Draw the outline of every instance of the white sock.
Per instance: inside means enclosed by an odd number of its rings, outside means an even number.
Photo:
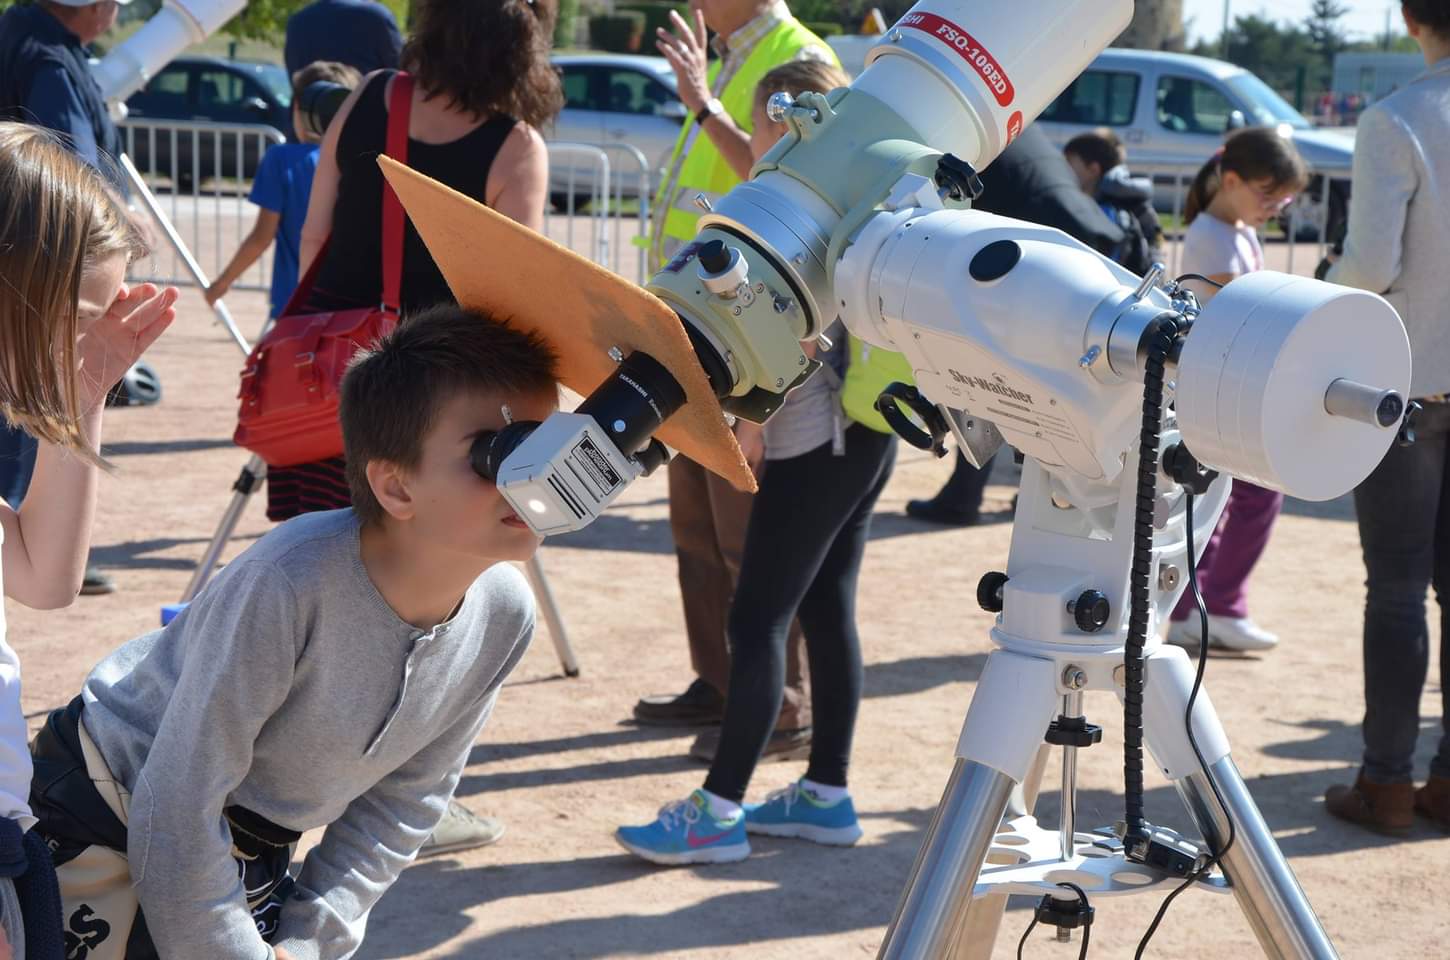
[[[826,805],[832,805],[848,795],[848,789],[843,786],[835,786],[820,784],[803,777],[799,782],[801,789],[811,794],[812,797]]]
[[[708,801],[710,815],[717,821],[733,821],[743,810],[740,804],[701,788],[701,793]]]

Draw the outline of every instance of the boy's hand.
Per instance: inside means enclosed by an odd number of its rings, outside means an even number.
[[[292,960],[291,955],[281,947],[274,947],[273,949],[276,960]],[[4,960],[4,956],[0,954],[0,960]]]
[[[76,339],[76,354],[79,370],[78,385],[82,410],[91,410],[102,402],[109,390],[175,319],[176,313],[174,305],[179,293],[175,288],[158,289],[154,284],[147,283],[134,287],[123,286],[109,310]]]
[[[212,306],[228,292],[231,284],[228,282],[220,280],[214,282],[203,291],[203,295],[208,305]]]
[[[3,927],[0,927],[0,960],[13,960],[13,950],[6,937]]]

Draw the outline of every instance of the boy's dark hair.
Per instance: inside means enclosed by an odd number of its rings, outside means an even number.
[[[1097,164],[1102,174],[1124,162],[1122,142],[1095,131],[1080,134],[1070,139],[1064,147],[1064,154],[1078,157],[1084,164]]]
[[[1191,223],[1211,202],[1221,185],[1223,173],[1231,171],[1247,182],[1267,180],[1273,192],[1287,187],[1297,191],[1304,189],[1309,180],[1308,168],[1290,139],[1274,128],[1261,126],[1241,129],[1231,134],[1222,149],[1201,168],[1191,185],[1185,202],[1184,223]]]
[[[1403,7],[1412,17],[1416,21],[1442,38],[1450,39],[1450,0],[1403,0]]]
[[[763,108],[771,96],[780,92],[788,93],[794,98],[806,92],[827,93],[836,88],[850,85],[850,77],[843,70],[832,63],[814,59],[793,60],[780,65],[767,72],[758,83],[755,93],[755,105]]]
[[[507,397],[537,395],[557,389],[556,356],[542,338],[454,304],[441,304],[405,319],[389,336],[355,357],[341,383],[340,412],[347,474],[354,510],[365,524],[380,521],[385,513],[369,486],[365,470],[370,461],[383,460],[411,470],[420,462],[425,439],[443,405],[460,391],[489,392]]]
[[[440,97],[457,108],[480,116],[504,114],[537,128],[552,120],[564,104],[560,78],[549,58],[558,0],[419,0],[413,4],[412,30],[401,54],[401,67],[413,73],[426,98]]]
[[[361,82],[361,73],[349,65],[334,61],[315,61],[305,66],[293,74],[291,78],[293,102],[298,104],[304,91],[315,82],[325,81],[353,89]]]

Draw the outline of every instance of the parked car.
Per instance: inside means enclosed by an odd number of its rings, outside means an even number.
[[[243,136],[239,146],[237,133],[215,133],[204,124],[267,125],[285,136],[292,136],[290,79],[279,64],[228,60],[202,56],[183,56],[172,61],[126,101],[128,120],[123,126],[128,153],[140,172],[173,179],[177,188],[190,192],[196,179],[214,177],[252,179],[268,142],[259,136]],[[175,130],[175,158],[171,140]]]
[[[1228,130],[1244,126],[1276,126],[1285,131],[1316,175],[1295,208],[1303,229],[1300,239],[1316,236],[1327,221],[1331,237],[1341,228],[1347,213],[1348,185],[1354,146],[1353,132],[1319,130],[1253,73],[1223,61],[1182,54],[1112,48],[1105,51],[1045,109],[1036,121],[1056,143],[1062,144],[1075,135],[1104,125],[1116,131],[1128,148],[1130,167],[1137,173],[1154,176],[1157,207],[1165,212],[1181,206],[1188,180],[1220,146]],[[1327,206],[1321,199],[1321,174],[1331,179]]]
[[[556,143],[568,142],[603,146],[628,145],[638,149],[647,160],[651,191],[657,184],[689,112],[678,98],[675,75],[664,58],[632,55],[591,54],[555,56],[552,61],[561,75],[566,104],[551,128],[545,131],[546,140]],[[590,151],[575,152],[556,147],[550,154],[550,198],[557,210],[567,209],[572,197],[576,206],[587,202],[597,191],[599,162]],[[612,193],[623,198],[639,195],[639,163],[626,149],[605,149],[611,172]]]

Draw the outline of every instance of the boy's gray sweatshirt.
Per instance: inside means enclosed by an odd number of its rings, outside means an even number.
[[[282,910],[276,942],[298,960],[348,958],[362,941],[369,911],[424,842],[440,818],[503,681],[526,649],[533,627],[533,597],[518,571],[504,563],[475,580],[453,618],[428,632],[402,622],[375,588],[362,565],[355,513],[343,510],[301,516],[276,528],[226,567],[170,626],[130,641],[99,664],[85,682],[83,722],[117,779],[131,791],[128,848],[130,869],[151,934],[163,958],[262,960],[271,956],[246,907],[224,808],[234,803],[297,832],[327,826],[322,840],[305,858],[294,893]]]

